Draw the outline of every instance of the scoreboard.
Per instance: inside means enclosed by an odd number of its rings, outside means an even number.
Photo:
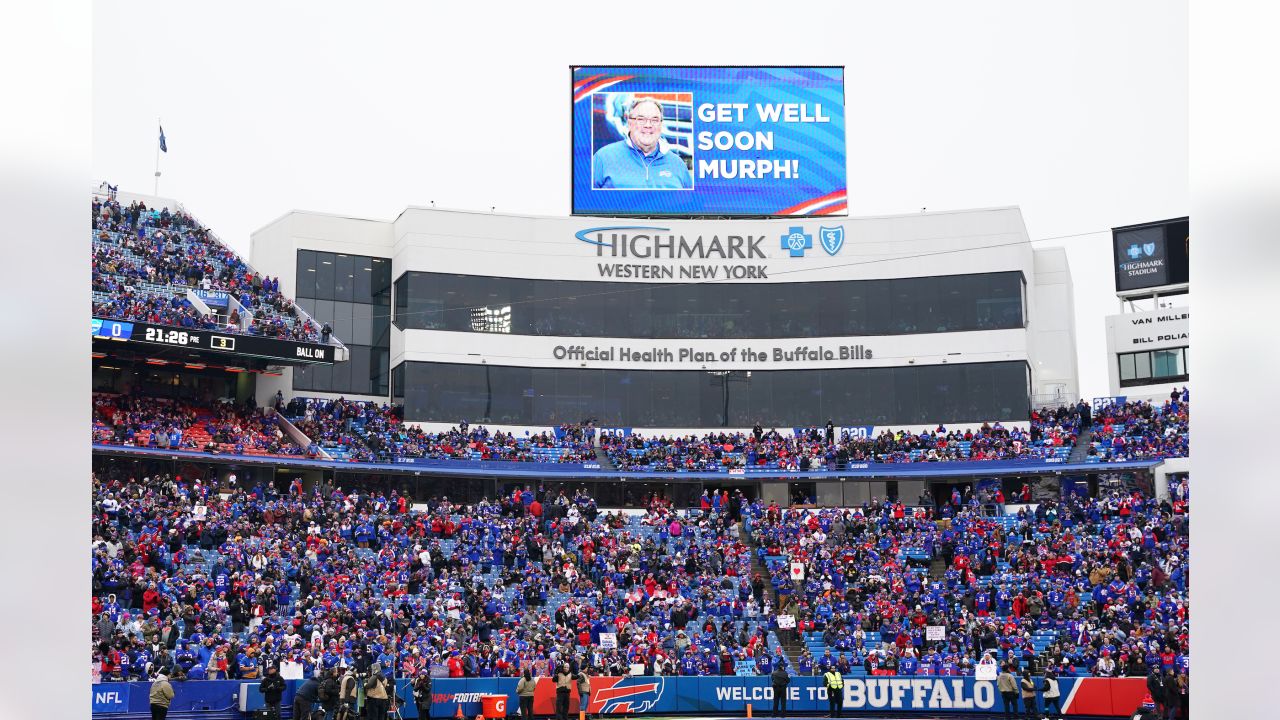
[[[336,346],[260,336],[236,334],[211,330],[204,330],[98,318],[92,318],[91,331],[94,339],[160,346],[301,363],[315,363],[332,364],[335,360]]]

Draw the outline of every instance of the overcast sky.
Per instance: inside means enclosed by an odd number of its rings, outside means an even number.
[[[579,3],[464,4],[180,3],[110,1],[94,5],[93,184],[106,179],[130,192],[152,192],[158,119],[163,120],[169,152],[161,157],[160,195],[177,199],[247,258],[250,233],[293,208],[388,220],[410,205],[549,215],[569,214],[570,66],[597,64],[845,65],[849,214],[853,216],[1012,205],[1021,206],[1030,237],[1067,248],[1074,281],[1081,392],[1087,397],[1107,394],[1104,316],[1116,312],[1109,227],[1188,215],[1187,12],[1186,2],[956,3],[679,3],[675,5]]]

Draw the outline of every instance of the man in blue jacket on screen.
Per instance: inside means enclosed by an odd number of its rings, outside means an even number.
[[[683,160],[662,137],[663,123],[663,107],[658,100],[642,97],[632,101],[627,111],[627,137],[602,148],[593,155],[593,189],[663,189],[676,190],[692,188],[692,178]]]

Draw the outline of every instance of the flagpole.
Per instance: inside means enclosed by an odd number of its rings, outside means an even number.
[[[158,134],[155,157],[155,162],[154,185],[153,195],[158,196],[158,184],[160,176],[159,166],[160,148],[160,139]],[[162,126],[158,117],[158,129]]]

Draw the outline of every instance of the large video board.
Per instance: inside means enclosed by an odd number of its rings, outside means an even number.
[[[1189,281],[1189,219],[1184,218],[1113,228],[1113,251],[1116,263],[1115,282],[1117,292],[1184,284]]]
[[[573,135],[572,140],[572,213],[579,215],[632,216],[775,216],[842,215],[847,214],[844,100],[844,71],[842,67],[573,67],[572,72]]]

